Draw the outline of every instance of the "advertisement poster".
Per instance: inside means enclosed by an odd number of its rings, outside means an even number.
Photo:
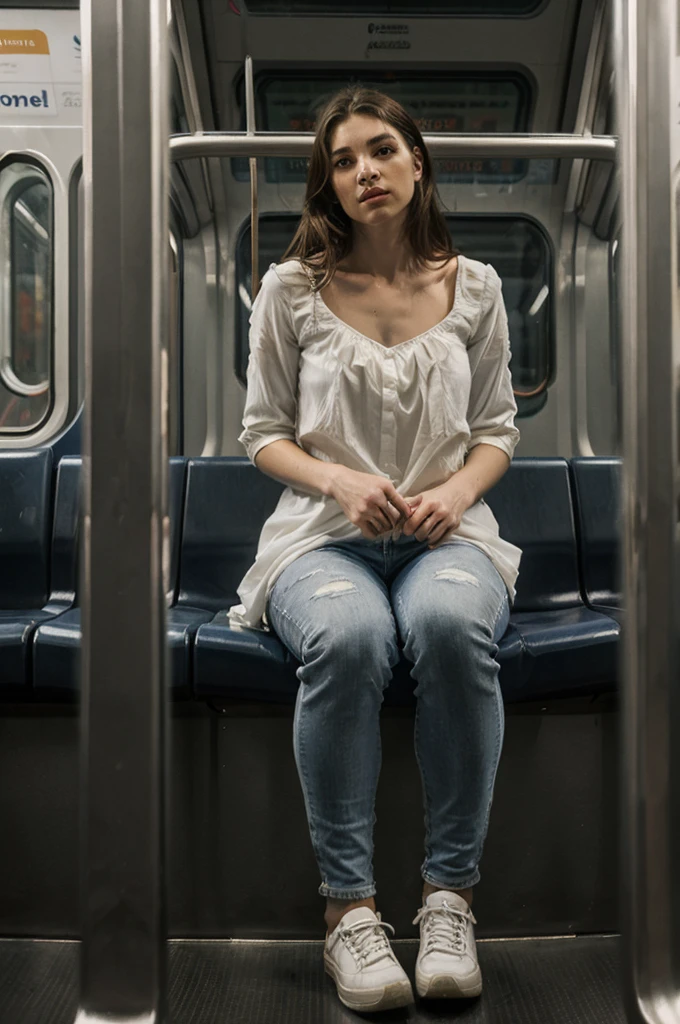
[[[74,125],[81,124],[81,106],[82,102],[80,20],[78,10],[0,9],[0,124],[34,123]]]

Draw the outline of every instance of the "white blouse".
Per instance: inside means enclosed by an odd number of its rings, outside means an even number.
[[[510,357],[508,325],[499,276],[492,266],[461,255],[458,264],[454,304],[448,315],[433,328],[389,348],[349,326],[328,308],[299,259],[269,266],[252,307],[246,402],[240,440],[251,462],[262,448],[278,439],[290,439],[313,457],[389,478],[404,498],[441,484],[462,467],[468,452],[478,443],[492,444],[512,456],[520,434],[513,421],[517,410],[508,366]],[[286,486],[274,511],[262,526],[255,561],[237,588],[242,603],[228,609],[229,624],[271,631],[265,612],[267,597],[278,575],[297,557],[326,543],[363,537],[360,528],[349,521],[336,499]],[[465,512],[458,528],[445,535],[440,543],[459,538],[475,544],[491,558],[514,600],[521,549],[500,538],[497,521],[483,498]]]

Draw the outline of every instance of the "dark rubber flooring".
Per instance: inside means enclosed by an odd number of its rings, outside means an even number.
[[[340,1024],[347,1021],[420,1022],[459,1020],[469,1024],[625,1024],[619,975],[618,938],[593,936],[577,938],[479,941],[478,947],[484,982],[482,998],[468,1001],[420,1001],[406,1010],[359,1015],[341,1006],[332,981],[323,971],[321,942],[175,941],[170,942],[169,987],[171,1024]],[[31,940],[0,940],[0,1018],[3,1024],[74,1024],[77,1007],[78,943]],[[417,944],[411,940],[394,941],[395,952],[413,980]]]

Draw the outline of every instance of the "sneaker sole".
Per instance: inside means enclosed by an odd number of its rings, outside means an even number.
[[[482,994],[482,984],[481,971],[463,980],[457,979],[451,975],[442,974],[429,977],[422,976],[416,969],[416,985],[418,993],[421,998],[434,998],[438,999],[455,998],[473,998]]]
[[[413,992],[409,981],[394,982],[376,989],[365,989],[358,992],[345,988],[337,978],[333,961],[324,953],[324,969],[334,980],[340,1001],[349,1008],[358,1011],[371,1012],[405,1007],[414,1003]]]

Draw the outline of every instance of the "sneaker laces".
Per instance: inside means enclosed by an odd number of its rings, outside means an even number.
[[[361,966],[370,966],[378,962],[385,957],[394,959],[394,954],[386,935],[381,929],[390,929],[393,935],[395,931],[392,925],[381,920],[380,911],[376,915],[377,921],[367,920],[358,921],[344,927],[341,922],[338,927],[342,936],[347,938],[349,948]]]
[[[446,954],[457,953],[464,954],[466,950],[467,927],[469,921],[476,922],[471,910],[465,912],[456,910],[445,901],[440,905],[432,907],[422,906],[412,924],[417,924],[424,918],[426,922],[424,930],[425,948],[424,953],[439,952]]]

